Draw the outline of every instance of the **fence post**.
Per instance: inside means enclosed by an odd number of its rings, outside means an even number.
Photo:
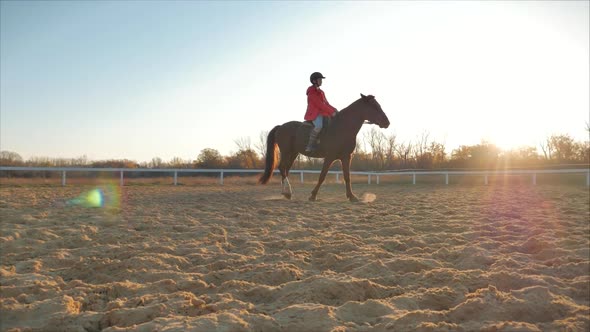
[[[339,178],[339,173],[336,173],[336,183],[340,183]]]
[[[177,171],[174,171],[174,185],[177,185]]]
[[[590,170],[587,174],[586,179],[586,186],[589,187],[590,187]]]
[[[488,185],[488,177],[487,173],[484,177],[484,184],[487,185]]]
[[[448,185],[449,183],[449,174],[447,173],[445,173],[445,184]]]
[[[417,184],[416,183],[416,173],[413,173],[413,185]]]
[[[537,184],[536,177],[536,173],[533,173],[532,180],[532,184],[535,185]]]
[[[371,174],[368,174],[368,184],[371,184]]]
[[[376,184],[379,184],[380,182],[380,176],[378,175],[376,175],[377,180],[376,178]]]
[[[122,169],[120,172],[120,186],[123,186],[124,184],[124,172]]]
[[[300,183],[303,184],[304,182],[304,173],[302,170],[300,173]]]
[[[66,170],[62,171],[62,186],[66,186],[66,171],[64,171]]]
[[[223,169],[220,173],[220,184],[223,185],[224,183],[224,174]]]

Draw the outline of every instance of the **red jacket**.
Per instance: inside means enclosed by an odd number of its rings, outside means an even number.
[[[318,115],[327,116],[331,116],[335,111],[334,107],[331,106],[326,99],[324,92],[319,88],[312,85],[307,90],[306,95],[307,93],[308,103],[307,110],[304,119],[307,121],[312,121],[316,119]]]

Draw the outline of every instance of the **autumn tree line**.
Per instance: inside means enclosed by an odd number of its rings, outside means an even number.
[[[431,140],[428,134],[424,133],[415,140],[406,142],[399,141],[394,134],[387,135],[374,128],[359,137],[351,167],[355,171],[373,171],[419,169],[423,170],[434,169],[481,169],[514,168],[585,167],[590,164],[590,141],[577,141],[567,134],[553,135],[548,138],[537,147],[527,146],[505,151],[488,142],[482,142],[478,144],[461,146],[449,152],[444,143]],[[262,132],[254,144],[250,138],[241,138],[234,140],[237,150],[226,157],[214,148],[205,148],[196,155],[194,160],[185,160],[176,157],[166,162],[157,156],[146,162],[138,162],[128,159],[91,161],[84,157],[68,159],[64,158],[33,157],[25,161],[18,153],[7,151],[0,151],[0,166],[68,167],[123,168],[172,168],[176,169],[189,168],[214,169],[264,169],[267,132]],[[307,157],[300,155],[292,169],[321,169],[322,160]],[[340,165],[337,161],[332,168],[339,169]]]

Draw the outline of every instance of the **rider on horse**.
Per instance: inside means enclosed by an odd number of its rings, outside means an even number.
[[[313,85],[308,88],[306,93],[308,102],[307,110],[304,119],[307,121],[312,121],[315,127],[311,130],[309,142],[306,148],[306,152],[313,152],[317,147],[317,139],[323,125],[323,117],[332,117],[336,114],[337,109],[330,105],[327,100],[324,93],[320,88],[322,81],[325,77],[319,72],[313,72],[310,77],[310,81]]]

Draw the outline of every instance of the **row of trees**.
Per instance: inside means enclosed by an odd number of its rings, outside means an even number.
[[[589,165],[590,161],[590,141],[580,142],[565,134],[551,136],[537,148],[528,146],[508,151],[503,151],[491,143],[487,142],[469,146],[461,146],[448,153],[444,144],[430,139],[427,133],[422,134],[417,140],[409,142],[399,142],[395,135],[387,135],[373,127],[371,131],[365,132],[358,141],[351,169],[368,171],[410,169],[480,168],[521,168],[546,167],[559,164]],[[226,168],[241,169],[264,168],[267,132],[262,132],[257,142],[252,144],[250,138],[242,138],[235,140],[237,152],[225,157],[217,149],[209,148],[201,150],[194,161],[175,158],[166,162],[157,156],[148,162],[138,162],[126,159],[116,160],[90,161],[85,156],[71,159],[34,157],[25,161],[18,153],[6,151],[0,152],[0,166],[61,166],[131,168],[202,168],[213,169]],[[322,160],[301,156],[295,162],[294,169],[321,169]],[[338,163],[335,167],[341,167]]]

